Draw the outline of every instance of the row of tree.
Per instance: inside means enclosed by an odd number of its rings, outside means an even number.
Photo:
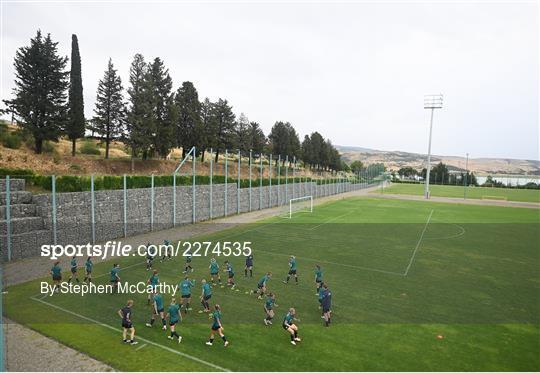
[[[473,172],[460,173],[458,174],[449,172],[448,166],[442,162],[440,162],[430,169],[430,183],[437,184],[448,184],[453,185],[466,183],[468,185],[478,185],[476,177]],[[400,177],[411,178],[418,176],[425,180],[427,176],[427,169],[423,168],[420,172],[412,167],[407,166],[399,169],[397,172]]]
[[[257,122],[251,121],[243,114],[236,116],[227,100],[219,98],[215,103],[207,98],[201,101],[193,82],[186,81],[174,92],[173,81],[163,61],[159,57],[147,62],[141,54],[135,55],[130,68],[127,91],[110,58],[103,78],[99,81],[93,118],[85,120],[80,52],[76,35],[72,36],[71,70],[66,72],[67,58],[59,56],[56,43],[52,41],[50,35],[43,37],[39,30],[28,46],[20,47],[15,56],[15,78],[14,99],[4,101],[8,112],[15,116],[18,125],[29,131],[34,136],[36,153],[41,153],[44,140],[57,141],[60,136],[65,135],[72,141],[72,155],[76,153],[76,140],[85,136],[87,130],[100,137],[105,144],[105,158],[109,157],[110,142],[117,140],[124,142],[129,147],[133,158],[167,157],[173,148],[182,148],[184,153],[192,147],[196,147],[198,156],[205,157],[205,149],[214,149],[216,160],[225,149],[237,149],[245,156],[251,151],[255,154],[270,153],[276,157],[302,160],[306,166],[320,170],[340,170],[345,167],[336,148],[318,132],[306,135],[302,143],[294,127],[288,122],[275,122],[267,138]]]

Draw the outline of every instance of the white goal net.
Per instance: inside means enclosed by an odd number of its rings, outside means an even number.
[[[282,217],[290,219],[292,218],[293,214],[306,212],[309,213],[313,212],[313,198],[310,194],[310,196],[305,196],[297,198],[290,199],[288,205],[284,206],[283,212],[281,215]]]

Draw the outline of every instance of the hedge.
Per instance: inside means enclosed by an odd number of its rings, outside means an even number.
[[[40,175],[36,175],[32,170],[0,168],[0,177],[8,176],[25,179],[28,185],[36,186],[47,191],[52,191],[52,176]],[[65,175],[56,177],[56,192],[71,192],[90,191],[91,187],[91,178],[88,176],[79,176]],[[118,190],[123,189],[123,176],[94,176],[94,190]],[[126,178],[126,189],[151,188],[151,176],[139,175],[128,175]],[[173,175],[154,175],[154,187],[171,187],[173,184]],[[192,185],[192,176],[176,176],[176,186],[183,186]],[[196,185],[210,185],[210,176],[197,175],[195,179]],[[213,184],[224,184],[226,178],[222,175],[215,175],[213,178]],[[240,188],[249,188],[249,179],[240,179]],[[260,179],[252,179],[251,186],[257,188],[260,184]],[[262,185],[266,186],[270,185],[270,181],[267,177],[262,180]],[[227,178],[228,184],[237,184],[237,179],[231,178]],[[272,185],[278,185],[278,178],[272,178]],[[301,178],[302,182],[311,181],[311,178]],[[289,178],[287,183],[294,183],[293,178]],[[284,184],[285,180],[281,177],[280,184]],[[296,177],[296,182],[300,183],[300,178]]]

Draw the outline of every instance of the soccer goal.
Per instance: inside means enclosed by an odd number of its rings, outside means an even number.
[[[288,206],[286,206],[288,210],[283,211],[282,217],[290,219],[292,218],[293,213],[309,212],[309,213],[313,212],[313,198],[310,194],[310,196],[306,196],[290,199]]]

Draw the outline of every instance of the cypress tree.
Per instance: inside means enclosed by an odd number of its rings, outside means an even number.
[[[96,132],[101,135],[105,142],[106,146],[105,158],[109,159],[109,152],[110,142],[123,134],[125,119],[125,106],[122,94],[123,89],[120,76],[118,76],[111,59],[109,59],[107,71],[105,71],[104,78],[99,81],[97,93],[95,112],[95,116],[93,120],[93,127]]]
[[[81,62],[77,36],[73,33],[72,38],[71,63],[68,105],[68,119],[66,125],[66,133],[68,137],[72,142],[72,156],[75,156],[76,146],[76,140],[84,136],[85,130],[84,104],[83,99],[83,91],[81,69]]]
[[[38,29],[36,36],[30,40],[30,45],[18,49],[14,60],[15,76],[15,87],[13,91],[15,97],[11,100],[4,100],[4,102],[14,115],[18,125],[27,130],[33,135],[36,153],[41,153],[44,140],[57,141],[65,124],[66,118],[66,91],[68,87],[68,73],[64,70],[67,63],[67,57],[60,57],[57,52],[57,43],[53,42],[49,34],[44,38]]]

